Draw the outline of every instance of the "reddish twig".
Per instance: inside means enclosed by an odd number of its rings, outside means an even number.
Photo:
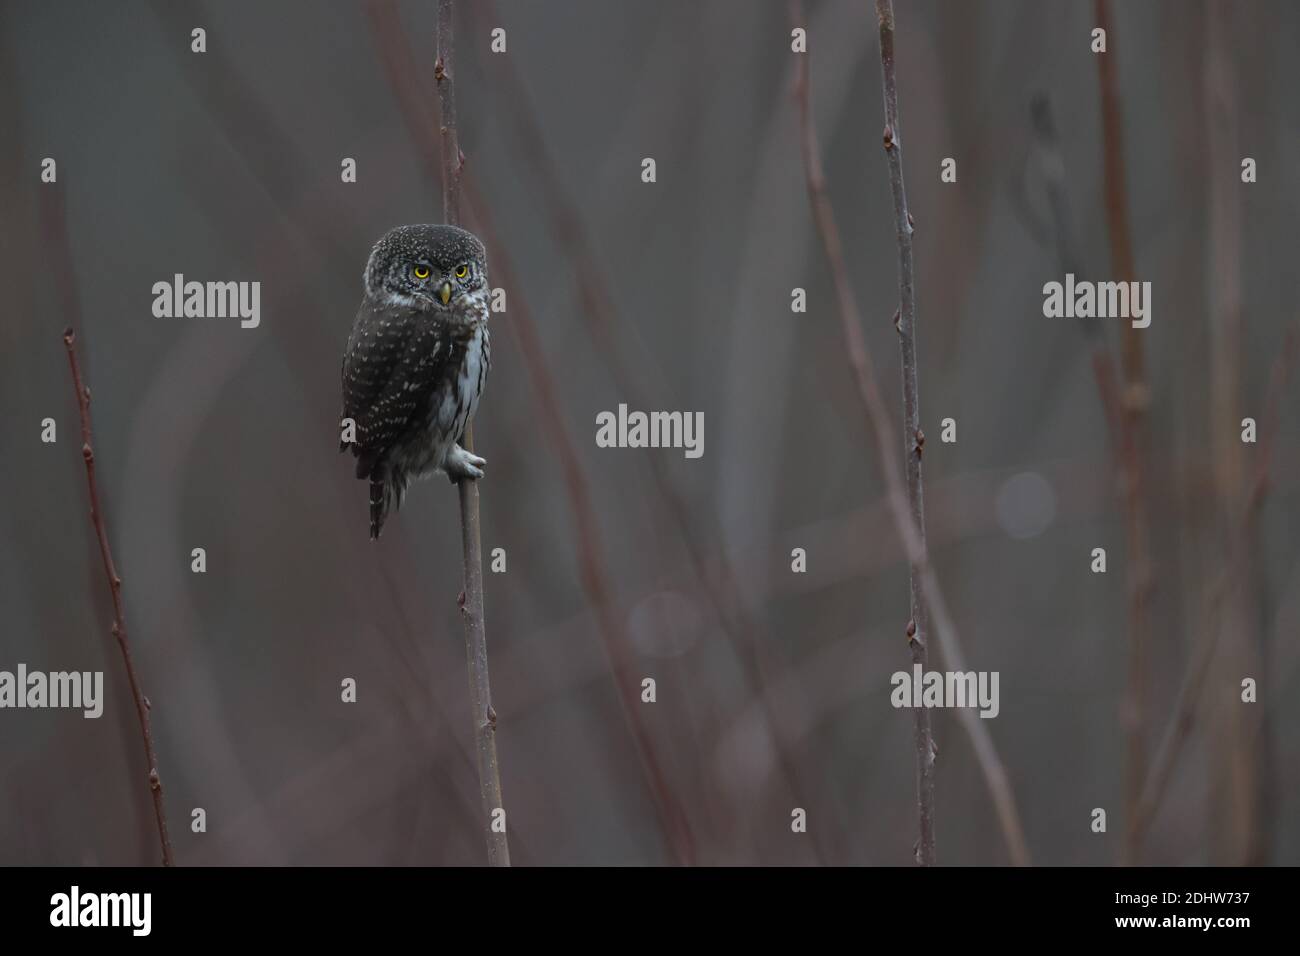
[[[817,230],[830,267],[846,353],[876,447],[875,459],[885,482],[891,515],[911,565],[918,570],[924,602],[934,617],[940,655],[955,669],[964,670],[959,633],[949,614],[937,577],[930,566],[925,542],[912,519],[892,422],[875,374],[873,364],[861,330],[862,320],[844,259],[839,231],[827,191],[817,138],[811,116],[808,55],[802,55],[796,75],[795,92],[800,124],[801,146],[808,193]],[[996,808],[1011,860],[1017,865],[1029,865],[1030,859],[1013,793],[1002,761],[983,722],[968,708],[960,713],[961,724],[970,738],[978,764]],[[802,6],[795,0],[791,6],[795,25],[802,25]]]
[[[491,700],[485,627],[478,482],[463,479],[458,483],[462,536],[464,588],[459,600],[464,626],[484,825],[490,866],[510,866],[506,829],[493,829],[493,815],[503,806],[495,737],[496,716]],[[453,0],[439,0],[435,76],[439,105],[442,170],[442,198],[445,222],[454,225],[460,224],[460,193],[464,158],[458,143],[455,96]],[[472,422],[467,423],[461,443],[467,452],[473,453]]]
[[[441,184],[443,211],[446,222],[453,225],[460,225],[460,200],[461,174],[464,164],[464,156],[459,147],[456,110],[454,64],[453,0],[438,0],[438,12],[434,76],[438,95],[439,111],[439,129],[441,149]]]
[[[168,833],[162,787],[151,731],[149,700],[142,691],[134,666],[126,629],[122,593],[122,580],[117,574],[103,518],[97,485],[90,416],[90,393],[83,380],[75,346],[75,334],[70,326],[63,337],[77,399],[81,425],[82,453],[86,469],[91,521],[97,536],[101,558],[108,581],[114,613],[112,632],[121,653],[141,729],[148,773],[148,779],[160,841],[163,866],[173,866],[173,852]]]
[[[887,158],[894,209],[899,263],[899,311],[896,323],[899,338],[904,412],[904,436],[907,494],[911,523],[919,540],[918,558],[925,557],[925,525],[921,460],[924,437],[920,424],[915,323],[915,296],[912,240],[913,222],[908,211],[902,165],[902,146],[899,122],[894,40],[895,23],[892,0],[876,0],[880,47],[885,120],[883,142]],[[923,866],[935,863],[934,812],[934,746],[928,707],[914,707],[919,831],[917,859]],[[906,629],[914,666],[928,667],[928,613],[922,590],[922,574],[926,561],[909,557],[911,618]]]
[[[1145,501],[1145,470],[1142,451],[1145,444],[1145,413],[1149,401],[1141,330],[1126,322],[1122,332],[1121,364],[1124,381],[1120,436],[1126,535],[1128,551],[1128,622],[1129,651],[1127,685],[1121,716],[1126,735],[1125,799],[1128,819],[1134,818],[1146,772],[1145,717],[1146,705],[1146,642],[1150,636],[1147,611],[1153,579],[1150,563],[1149,525]],[[1109,52],[1097,56],[1102,112],[1105,207],[1110,236],[1112,274],[1115,280],[1132,283],[1136,278],[1125,181],[1122,121],[1109,0],[1096,0],[1097,25],[1107,32]],[[1135,863],[1137,849],[1130,840],[1123,848],[1125,862]]]
[[[1208,509],[1216,518],[1211,526],[1215,550],[1236,551],[1236,559],[1226,566],[1233,576],[1214,617],[1221,634],[1215,659],[1234,662],[1254,673],[1267,656],[1267,636],[1262,621],[1266,584],[1254,554],[1257,540],[1253,519],[1241,525],[1241,541],[1232,540],[1249,481],[1245,462],[1250,446],[1240,441],[1245,321],[1242,254],[1243,250],[1244,195],[1248,192],[1230,171],[1238,162],[1240,100],[1232,50],[1232,19],[1227,3],[1213,0],[1205,5],[1205,39],[1202,89],[1205,127],[1214,133],[1204,137],[1208,165],[1207,188],[1207,265],[1206,274],[1209,359],[1208,394],[1209,450],[1213,467],[1217,507]],[[1236,864],[1261,864],[1267,846],[1264,796],[1272,776],[1268,742],[1272,723],[1263,707],[1257,711],[1265,719],[1260,736],[1246,715],[1249,709],[1230,704],[1218,710],[1208,722],[1210,814],[1231,821],[1219,829],[1211,860]],[[1256,458],[1264,458],[1264,449],[1256,445]]]

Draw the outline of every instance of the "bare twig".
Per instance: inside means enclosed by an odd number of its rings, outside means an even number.
[[[69,326],[63,337],[77,399],[81,425],[82,453],[86,468],[91,520],[97,536],[102,561],[109,585],[114,613],[112,632],[120,650],[139,720],[148,771],[148,781],[159,835],[163,866],[173,866],[173,852],[168,833],[162,787],[151,731],[150,702],[141,689],[134,666],[126,629],[121,587],[122,581],[116,571],[101,508],[97,485],[90,416],[90,392],[84,383],[76,351],[74,330]]]
[[[437,43],[434,75],[438,94],[440,123],[442,204],[446,221],[454,226],[460,224],[460,202],[461,174],[465,158],[459,148],[455,95],[453,13],[455,0],[438,0]]]
[[[898,456],[895,433],[861,329],[862,320],[845,263],[838,229],[826,187],[819,149],[811,114],[808,55],[803,55],[796,75],[795,94],[799,114],[802,152],[810,203],[818,231],[831,270],[846,353],[876,446],[874,458],[886,484],[891,516],[910,563],[920,570],[922,593],[935,622],[939,653],[952,668],[964,669],[959,635],[948,611],[937,577],[929,564],[925,545],[912,519],[902,476],[904,470]],[[1013,794],[1003,764],[983,723],[970,711],[961,712],[961,722],[972,743],[976,758],[996,808],[1010,857],[1016,865],[1028,865],[1029,856]],[[802,5],[796,0],[790,6],[796,26],[803,24]]]
[[[458,482],[462,535],[464,588],[459,600],[464,624],[470,689],[484,825],[490,866],[510,866],[509,849],[505,828],[494,828],[494,814],[503,807],[495,738],[496,715],[491,702],[485,627],[478,489],[476,481],[462,480]],[[445,221],[459,226],[461,178],[464,161],[458,142],[456,119],[453,16],[453,0],[439,0],[435,76],[440,112],[440,134],[442,165],[442,197]],[[466,450],[473,453],[472,424],[468,422],[461,443]]]
[[[896,326],[899,335],[904,413],[904,439],[908,502],[912,526],[917,530],[919,561],[909,557],[911,618],[906,629],[914,666],[928,667],[928,613],[922,590],[922,575],[926,561],[924,508],[921,464],[924,438],[920,423],[915,326],[915,297],[912,241],[913,223],[908,210],[903,176],[894,47],[895,24],[892,0],[876,0],[880,45],[885,121],[883,140],[888,162],[899,257],[899,309]],[[934,746],[928,707],[914,707],[919,829],[920,833],[916,856],[921,865],[935,864],[934,813]]]
[[[497,240],[487,208],[475,188],[461,155],[457,170],[479,234],[492,253],[492,270],[509,293],[511,326],[518,338],[532,384],[538,397],[542,423],[559,458],[575,527],[581,582],[595,610],[600,632],[614,675],[622,712],[632,733],[647,784],[661,819],[667,841],[679,863],[690,864],[695,860],[694,842],[683,806],[671,788],[639,710],[639,676],[629,653],[605,570],[607,565],[599,540],[599,530],[582,466],[556,399],[553,379],[540,348],[540,339],[527,307],[527,297],[518,293],[506,248]],[[383,0],[373,0],[366,6],[402,116],[414,141],[429,161],[433,148],[427,129],[426,105],[411,93],[415,69],[394,5]]]
[[[1244,190],[1235,173],[1239,138],[1239,98],[1232,46],[1232,17],[1227,3],[1213,0],[1205,5],[1204,121],[1211,134],[1203,137],[1208,163],[1207,288],[1210,360],[1208,400],[1209,442],[1218,501],[1213,528],[1215,551],[1233,548],[1232,536],[1248,485],[1245,457],[1250,446],[1241,442],[1237,431],[1241,415],[1245,321],[1242,259]],[[1253,866],[1264,863],[1268,845],[1266,796],[1273,776],[1268,745],[1272,723],[1266,708],[1256,709],[1264,724],[1258,728],[1239,702],[1219,705],[1208,721],[1210,814],[1223,825],[1216,826],[1211,861]],[[1256,528],[1252,520],[1241,526],[1236,559],[1228,567],[1234,576],[1215,617],[1220,636],[1218,656],[1220,664],[1232,661],[1249,674],[1262,667],[1267,654],[1267,632],[1262,620],[1267,584],[1258,566]],[[1264,449],[1256,445],[1256,457],[1263,457]]]
[[[1134,818],[1146,771],[1145,717],[1146,705],[1146,642],[1150,636],[1147,611],[1153,581],[1150,563],[1149,526],[1146,506],[1143,454],[1146,410],[1150,399],[1146,382],[1142,331],[1126,322],[1122,332],[1121,364],[1124,380],[1120,438],[1127,547],[1129,656],[1126,694],[1121,714],[1126,736],[1125,802],[1128,819]],[[1112,49],[1097,58],[1102,112],[1105,207],[1110,236],[1112,274],[1115,280],[1132,283],[1136,278],[1125,182],[1122,122],[1109,0],[1096,0],[1097,25],[1105,30]],[[1123,847],[1124,861],[1135,864],[1137,849],[1130,840]]]

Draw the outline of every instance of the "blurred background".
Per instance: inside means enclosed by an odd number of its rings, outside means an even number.
[[[441,478],[415,487],[377,545],[367,540],[366,489],[338,451],[339,366],[371,244],[395,224],[440,220],[432,2],[5,2],[0,3],[1,496],[0,668],[104,670],[106,710],[97,722],[72,711],[0,711],[0,863],[155,864],[159,855],[141,748],[88,509],[74,397],[60,333],[74,323],[92,399],[101,489],[180,864],[483,864],[459,593],[462,577],[456,492]],[[505,549],[506,573],[485,572],[487,630],[502,782],[515,864],[910,864],[916,832],[912,714],[890,707],[890,674],[907,668],[908,570],[842,340],[831,278],[804,187],[788,5],[744,0],[458,3],[458,100],[468,225],[482,234],[509,308],[493,317],[493,368],[474,432],[490,468],[482,487],[482,549]],[[1293,3],[1116,2],[1108,15],[1115,129],[1106,134],[1092,1],[898,2],[898,76],[909,202],[915,219],[921,398],[930,551],[970,669],[1000,672],[1001,714],[982,722],[1005,771],[1028,856],[1037,865],[1300,863],[1300,646],[1300,425],[1290,379],[1298,294],[1300,11]],[[874,14],[865,0],[806,4],[812,116],[874,367],[898,426],[897,271]],[[937,858],[948,865],[1016,862],[972,742],[951,710],[935,712]],[[1153,283],[1153,324],[1139,335],[1144,371],[1121,394],[1131,426],[1110,426],[1095,370],[1124,367],[1122,320],[1044,319],[1041,286],[1065,274],[1122,279],[1125,232],[1135,279]],[[704,412],[704,452],[597,449],[594,418],[619,406]],[[260,280],[262,321],[154,318],[151,287],[177,273],[191,280]],[[1164,765],[1157,800],[1136,829],[1133,779],[1150,781]],[[40,183],[42,158],[57,159],[57,184]],[[640,702],[641,678],[657,680],[657,703]],[[1259,422],[1259,442],[1240,442],[1245,416]],[[58,443],[40,443],[43,418],[57,420]],[[1241,183],[1242,158],[1257,160],[1258,183]],[[956,419],[957,443],[940,443],[941,419]],[[792,288],[807,289],[807,313],[791,313]],[[1258,703],[1241,703],[1242,679],[1258,681]],[[957,183],[939,181],[943,158],[957,159]],[[207,53],[190,52],[192,28],[206,29]],[[657,160],[657,183],[641,183],[642,158]],[[343,158],[356,158],[357,183],[340,182]],[[490,51],[492,28],[506,29],[507,53]],[[207,573],[190,572],[194,547],[206,549]],[[791,549],[806,549],[807,572],[791,572]],[[346,677],[358,681],[357,703],[339,700]],[[807,833],[791,832],[794,807],[807,810]]]

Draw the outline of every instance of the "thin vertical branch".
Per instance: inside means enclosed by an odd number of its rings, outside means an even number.
[[[861,328],[862,318],[848,274],[834,212],[827,191],[817,138],[812,121],[809,82],[809,53],[799,57],[794,93],[799,115],[802,154],[808,194],[817,230],[831,271],[846,354],[876,447],[875,460],[885,482],[891,515],[912,567],[919,568],[924,602],[934,617],[939,652],[951,668],[965,670],[959,635],[947,609],[937,576],[930,567],[924,541],[912,520],[892,423]],[[1014,797],[1006,771],[983,721],[967,708],[960,712],[961,723],[972,743],[976,759],[996,809],[1010,858],[1015,865],[1029,865],[1030,859]],[[795,26],[803,25],[802,4],[792,0],[791,11]]]
[[[1097,25],[1106,32],[1108,51],[1095,57],[1098,65],[1103,133],[1103,161],[1104,203],[1109,231],[1112,270],[1119,281],[1132,281],[1135,277],[1135,264],[1130,227],[1124,161],[1123,126],[1112,22],[1108,0],[1096,0]],[[1142,389],[1145,376],[1144,350],[1141,331],[1130,324],[1125,324],[1122,336],[1121,364],[1127,385],[1132,390]],[[1134,402],[1131,398],[1125,403],[1137,406],[1140,412],[1146,403]]]
[[[1122,332],[1121,365],[1124,381],[1120,437],[1127,547],[1129,652],[1127,686],[1121,717],[1126,732],[1125,807],[1128,820],[1134,819],[1146,772],[1147,758],[1145,740],[1146,684],[1146,642],[1149,638],[1148,606],[1152,585],[1148,519],[1145,498],[1144,463],[1145,415],[1149,400],[1141,330],[1126,322]],[[1112,279],[1123,282],[1136,281],[1125,179],[1122,121],[1110,10],[1108,0],[1096,0],[1097,25],[1105,30],[1109,45],[1108,52],[1097,56],[1102,112],[1105,208],[1110,236]],[[1137,848],[1130,838],[1123,847],[1125,863],[1136,863]],[[1132,826],[1125,831],[1132,836]]]
[[[489,866],[510,866],[506,829],[495,830],[493,816],[503,806],[495,737],[496,715],[491,702],[484,610],[478,482],[463,479],[458,483],[462,536],[464,589],[459,602],[465,630],[471,706],[473,716],[483,815]],[[461,177],[464,162],[457,136],[454,59],[453,0],[439,0],[438,7],[435,76],[440,112],[440,135],[442,166],[442,198],[445,222],[459,226]],[[472,421],[467,424],[461,446],[473,452]]]
[[[454,59],[453,0],[438,0],[436,57],[434,74],[438,95],[440,122],[439,128],[441,148],[442,168],[441,190],[445,221],[452,225],[460,225],[460,190],[464,156],[459,147],[455,95]]]
[[[914,666],[928,667],[928,629],[927,608],[921,590],[926,551],[922,469],[924,435],[920,426],[919,393],[915,331],[915,299],[911,217],[908,211],[903,175],[901,135],[899,123],[894,38],[895,24],[892,0],[876,0],[881,60],[885,121],[883,141],[887,157],[894,208],[899,264],[899,310],[896,325],[899,337],[904,413],[904,439],[907,492],[911,521],[917,532],[921,561],[909,555],[911,620],[906,628]],[[921,865],[935,864],[934,809],[934,746],[928,707],[914,707],[918,813],[920,834],[916,857]]]
[[[1231,49],[1232,18],[1226,3],[1210,0],[1205,10],[1204,118],[1212,134],[1204,137],[1208,161],[1207,287],[1210,361],[1208,418],[1215,490],[1219,499],[1214,530],[1215,551],[1230,545],[1247,486],[1246,445],[1239,439],[1245,324],[1242,259],[1243,245],[1243,187],[1236,173],[1240,125],[1238,87]],[[1238,702],[1219,707],[1208,723],[1211,755],[1209,813],[1216,822],[1210,860],[1235,865],[1260,865],[1268,852],[1266,798],[1271,775],[1268,741],[1272,725],[1266,708],[1257,709],[1265,724],[1258,728]],[[1254,522],[1241,525],[1240,560],[1229,566],[1237,576],[1229,585],[1217,622],[1221,631],[1219,664],[1234,662],[1248,673],[1266,670],[1267,632],[1262,623],[1266,584],[1254,558],[1258,543]]]
[[[148,781],[159,835],[163,866],[173,866],[173,852],[168,833],[162,787],[151,731],[150,703],[141,689],[132,658],[125,622],[121,579],[117,574],[103,518],[97,485],[90,416],[90,392],[84,383],[76,351],[74,330],[69,326],[63,337],[77,399],[81,425],[82,453],[86,468],[91,521],[96,533],[102,561],[109,585],[114,613],[112,632],[121,653],[139,721],[148,770]]]

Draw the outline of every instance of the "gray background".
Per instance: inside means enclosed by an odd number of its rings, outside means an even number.
[[[462,632],[457,495],[443,479],[417,486],[376,547],[366,539],[366,492],[336,451],[340,361],[370,244],[394,224],[440,220],[439,187],[403,123],[373,24],[389,7],[337,2],[85,3],[0,3],[1,449],[0,668],[105,670],[107,713],[0,711],[0,863],[149,864],[158,857],[138,737],[87,509],[73,395],[61,340],[74,287],[106,509],[139,670],[148,696],[180,864],[481,864]],[[458,16],[461,144],[496,228],[488,253],[495,284],[506,256],[541,337],[541,354],[591,502],[614,626],[600,627],[581,571],[572,490],[510,312],[494,317],[494,366],[475,432],[490,469],[482,487],[483,549],[506,548],[509,572],[485,579],[502,779],[516,864],[674,863],[619,704],[601,636],[624,643],[660,698],[638,709],[702,864],[907,864],[915,837],[911,714],[889,706],[889,674],[906,666],[907,575],[840,340],[829,273],[812,225],[799,155],[787,8],[780,2],[509,2]],[[1043,318],[1041,284],[1061,277],[1028,111],[1033,94],[1049,94],[1060,129],[1072,215],[1088,272],[1110,273],[1091,2],[898,2],[899,83],[910,202],[915,217],[922,397],[931,547],[972,667],[1001,672],[1001,715],[987,722],[1009,771],[1035,863],[1104,865],[1120,859],[1125,739],[1120,717],[1128,648],[1123,510],[1085,340],[1074,321]],[[1226,30],[1212,28],[1203,2],[1119,2],[1114,29],[1137,277],[1154,283],[1154,323],[1145,333],[1152,401],[1146,463],[1154,571],[1145,734],[1152,748],[1164,729],[1223,560],[1223,521],[1242,508],[1215,483],[1215,422],[1262,416],[1270,372],[1295,309],[1300,8],[1281,1],[1233,4]],[[1141,859],[1179,864],[1300,861],[1295,725],[1300,707],[1296,383],[1284,391],[1272,481],[1197,716]],[[866,1],[808,4],[814,114],[869,346],[897,417],[896,264],[873,16]],[[992,805],[958,721],[936,713],[938,859],[951,864],[1007,863]],[[595,448],[595,415],[636,395],[650,408],[704,412],[706,454]],[[263,322],[153,318],[151,285],[178,272],[197,280],[261,280]],[[556,239],[536,152],[521,145],[507,58],[597,255],[585,262]],[[1215,284],[1236,269],[1241,289],[1240,385],[1224,400],[1210,390]],[[432,106],[433,2],[398,5],[415,102]],[[596,275],[611,292],[614,342],[628,370],[616,373],[575,284]],[[1207,36],[1225,52],[1233,85],[1227,129],[1206,111]],[[1052,492],[1044,504],[998,491],[1019,472],[1040,473]],[[1239,239],[1208,227],[1213,188],[1241,214]],[[652,470],[654,456],[689,520],[675,523]],[[47,235],[64,201],[71,259]],[[1243,675],[1260,680],[1260,704],[1235,703]],[[508,29],[508,56],[489,53],[489,29]],[[1109,809],[1110,833],[1089,832],[1091,808]],[[958,444],[939,444],[939,420],[957,418]],[[1110,572],[1090,574],[1089,551],[1108,548]],[[189,53],[191,27],[207,28],[208,54]],[[1256,158],[1260,182],[1242,186],[1237,163]],[[38,182],[44,156],[58,159],[58,185]],[[808,809],[809,833],[790,833],[791,807]],[[791,287],[808,288],[808,313],[790,313]],[[945,156],[958,158],[958,184],[938,181]],[[359,681],[359,702],[339,702],[341,678]],[[190,833],[190,808],[207,809],[208,833]],[[658,160],[658,183],[640,183],[642,157]],[[345,156],[358,159],[359,183],[339,182]],[[808,573],[789,572],[794,546],[808,549]],[[45,416],[58,420],[58,444],[38,441]],[[207,548],[208,574],[189,571],[195,546]],[[1027,519],[1043,531],[1020,539],[1008,531]],[[1258,446],[1235,447],[1248,472]],[[757,647],[762,679],[743,661]]]

